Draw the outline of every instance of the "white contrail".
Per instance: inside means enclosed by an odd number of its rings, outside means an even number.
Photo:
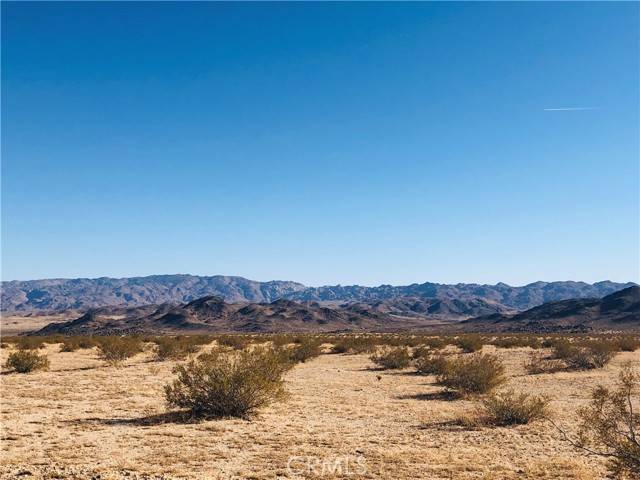
[[[565,107],[563,108],[546,108],[542,110],[547,111],[579,111],[590,110],[594,110],[597,108],[595,107]]]

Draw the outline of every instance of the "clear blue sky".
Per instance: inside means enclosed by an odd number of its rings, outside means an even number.
[[[2,274],[4,280],[58,277],[132,276],[161,273],[232,274],[259,280],[290,279],[309,284],[402,284],[428,281],[524,284],[536,280],[639,281],[639,3],[486,3],[356,4],[72,3],[2,3]]]

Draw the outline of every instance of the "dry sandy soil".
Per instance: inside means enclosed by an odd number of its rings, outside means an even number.
[[[446,422],[473,408],[471,401],[439,399],[432,377],[414,375],[409,372],[375,372],[366,356],[326,355],[295,367],[286,377],[289,399],[266,408],[252,420],[229,419],[180,424],[165,414],[163,387],[172,377],[172,362],[151,362],[148,354],[140,354],[120,368],[103,365],[93,349],[58,354],[59,345],[48,345],[51,371],[28,374],[1,374],[2,400],[1,406],[2,442],[0,478],[153,478],[238,479],[311,478],[458,479],[605,479],[606,472],[603,459],[583,456],[566,443],[547,421],[518,427],[469,429],[447,426]],[[556,421],[570,429],[576,424],[575,409],[587,401],[591,390],[598,384],[613,384],[624,361],[640,361],[640,352],[619,354],[605,369],[586,372],[525,375],[522,364],[532,350],[525,349],[497,350],[509,367],[510,387],[550,396]],[[8,351],[1,352],[1,361],[5,362]]]
[[[35,315],[31,316],[11,315],[2,315],[0,328],[3,336],[17,335],[25,332],[36,331],[52,323],[59,323],[67,321],[73,318],[77,318],[77,316],[72,313],[63,313],[65,314],[51,315]]]

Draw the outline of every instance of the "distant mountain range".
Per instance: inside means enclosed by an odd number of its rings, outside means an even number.
[[[341,303],[365,303],[367,309],[387,308],[403,314],[411,313],[412,309],[398,303],[414,302],[414,309],[431,309],[431,313],[469,316],[525,310],[548,302],[578,298],[600,298],[636,284],[605,281],[592,284],[571,281],[551,282],[536,282],[525,286],[513,287],[501,282],[495,285],[422,283],[405,286],[382,285],[377,287],[351,286],[339,286],[307,287],[302,284],[290,281],[257,282],[240,277],[224,276],[198,276],[177,274],[126,278],[56,279],[2,282],[1,311],[7,313],[41,313],[74,310],[82,312],[105,306],[137,307],[146,305],[179,304],[210,296],[220,297],[227,303],[270,303],[282,298],[302,302]]]

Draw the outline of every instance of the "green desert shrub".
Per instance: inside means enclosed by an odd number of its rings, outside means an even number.
[[[5,367],[9,368],[18,373],[27,373],[38,370],[47,370],[49,366],[49,361],[46,355],[41,355],[36,352],[29,350],[19,350],[10,354],[5,364]]]
[[[139,337],[131,336],[105,336],[97,339],[98,351],[98,357],[111,364],[116,365],[129,358],[143,351],[143,345],[142,341]]]
[[[494,355],[476,353],[470,356],[463,356],[449,361],[448,367],[437,378],[438,383],[455,392],[462,396],[488,393],[505,382],[505,368],[499,357]]]
[[[466,353],[470,353],[478,351],[482,349],[484,342],[481,336],[474,334],[470,334],[459,337],[456,341],[456,345]]]
[[[545,397],[532,395],[525,393],[516,393],[512,390],[508,390],[488,395],[481,400],[480,410],[478,413],[480,423],[497,426],[503,426],[525,424],[545,418],[548,414],[549,406],[549,399]]]
[[[383,369],[401,369],[406,368],[410,365],[411,359],[408,348],[406,347],[394,347],[390,348],[387,348],[375,354],[370,357],[371,361]]]
[[[429,355],[427,356],[422,356],[416,360],[415,367],[417,372],[424,375],[440,375],[444,374],[449,366],[449,361],[444,355]]]
[[[282,398],[284,391],[282,375],[291,367],[290,362],[285,361],[280,353],[274,349],[260,347],[252,350],[245,350],[237,352],[214,352],[201,355],[187,364],[175,367],[174,371],[178,378],[165,387],[165,395],[168,406],[186,409],[195,417],[245,417],[252,414],[258,409]]]

